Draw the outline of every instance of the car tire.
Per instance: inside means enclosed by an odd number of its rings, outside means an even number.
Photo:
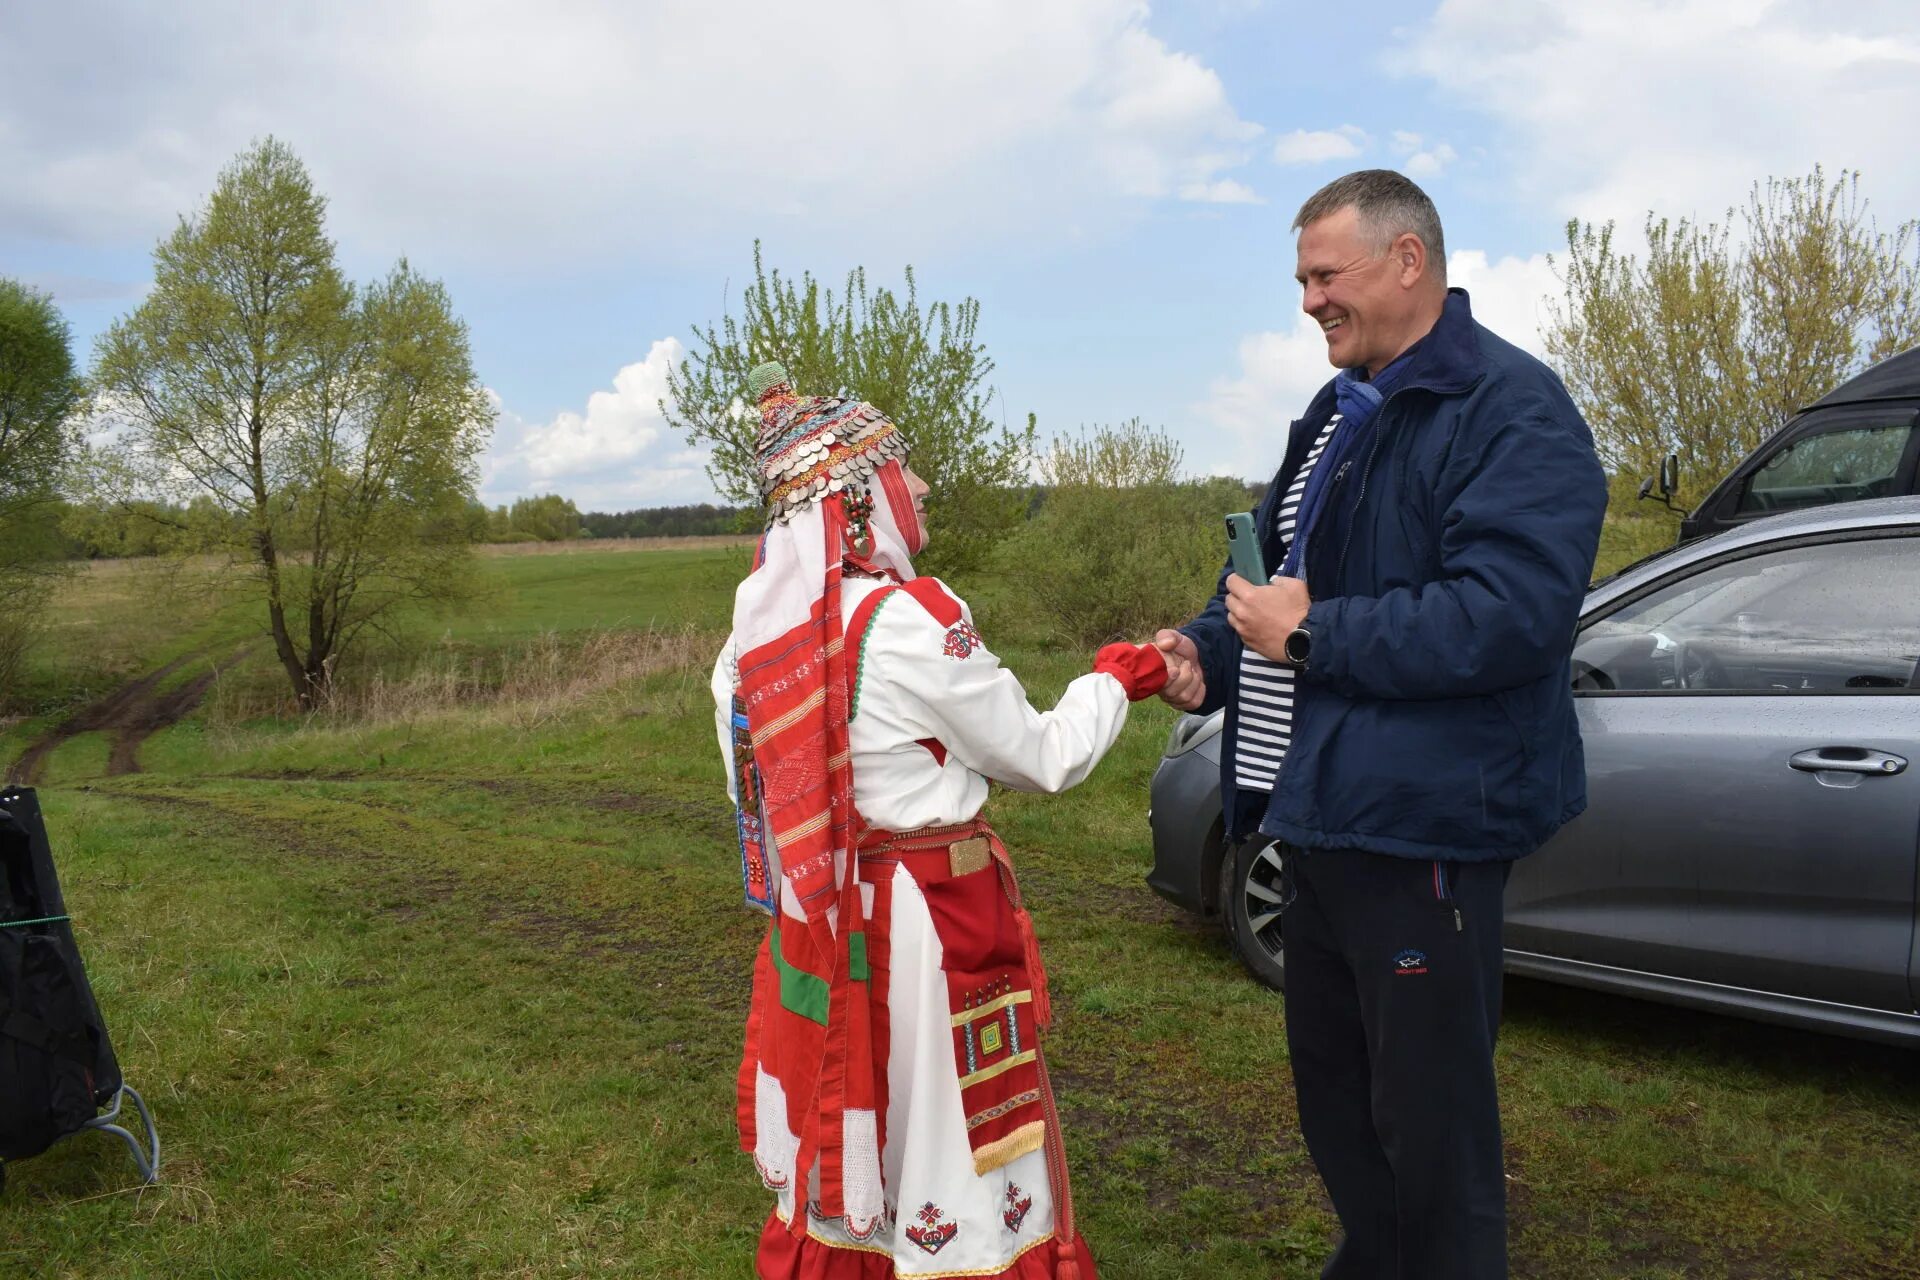
[[[1274,990],[1284,990],[1285,968],[1279,909],[1282,889],[1279,844],[1258,835],[1233,847],[1229,856],[1222,859],[1220,892],[1221,916],[1231,949],[1252,976]]]

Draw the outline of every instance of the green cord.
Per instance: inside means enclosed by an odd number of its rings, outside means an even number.
[[[68,915],[16,921],[0,921],[0,928],[10,928],[66,922],[72,918]]]

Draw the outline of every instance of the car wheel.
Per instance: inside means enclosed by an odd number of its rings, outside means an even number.
[[[1260,836],[1239,844],[1221,864],[1221,890],[1222,918],[1231,948],[1252,976],[1273,989],[1284,990],[1284,952],[1281,927],[1283,894],[1281,857],[1278,844]]]

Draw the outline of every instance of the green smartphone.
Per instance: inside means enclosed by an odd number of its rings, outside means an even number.
[[[1252,512],[1228,514],[1225,519],[1231,560],[1235,571],[1251,584],[1265,586],[1269,580]]]

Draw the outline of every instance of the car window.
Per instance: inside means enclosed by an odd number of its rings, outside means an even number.
[[[1782,511],[1892,495],[1901,459],[1913,429],[1911,410],[1901,410],[1897,421],[1870,424],[1808,436],[1779,451],[1749,478],[1736,510],[1744,514]]]
[[[1839,693],[1892,689],[1920,692],[1920,538],[1904,537],[1802,546],[1715,565],[1676,580],[1582,629],[1573,654],[1574,687],[1580,691]]]

